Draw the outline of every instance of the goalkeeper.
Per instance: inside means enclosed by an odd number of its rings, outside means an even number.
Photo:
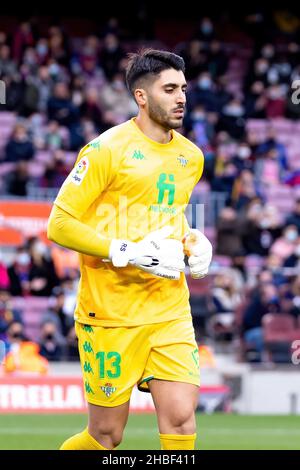
[[[83,450],[114,449],[121,441],[129,410],[129,401],[133,387],[137,384],[140,390],[151,393],[155,404],[162,449],[194,450],[196,437],[195,412],[200,385],[198,353],[191,317],[188,290],[184,274],[184,255],[187,253],[192,277],[201,278],[207,274],[212,255],[212,248],[206,237],[196,230],[190,230],[184,215],[191,194],[203,172],[203,154],[196,146],[174,129],[182,127],[186,98],[186,84],[183,59],[173,53],[149,49],[130,55],[126,73],[127,84],[140,110],[136,117],[105,132],[82,149],[74,168],[62,186],[54,203],[48,225],[48,237],[57,243],[79,252],[81,275],[74,317],[84,381],[85,394],[88,405],[88,426],[84,431],[69,438],[60,448],[64,450]]]

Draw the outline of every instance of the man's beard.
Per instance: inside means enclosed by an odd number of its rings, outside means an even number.
[[[155,122],[161,126],[166,130],[168,131],[172,129],[181,128],[183,119],[171,119],[167,114],[165,110],[154,100],[149,95],[149,104],[148,113],[150,118]]]

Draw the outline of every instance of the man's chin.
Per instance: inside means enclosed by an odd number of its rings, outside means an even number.
[[[183,118],[179,118],[181,119],[174,119],[170,120],[168,124],[169,124],[170,129],[174,129],[181,128],[183,124]]]

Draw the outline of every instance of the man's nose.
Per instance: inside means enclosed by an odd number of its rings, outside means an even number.
[[[186,101],[186,97],[185,93],[182,92],[178,94],[177,99],[177,103],[179,104],[181,104],[185,105]]]

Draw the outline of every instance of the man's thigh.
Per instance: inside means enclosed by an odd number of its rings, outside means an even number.
[[[129,401],[132,389],[142,375],[149,353],[148,341],[149,333],[147,327],[132,327],[128,328],[122,327],[103,327],[86,325],[76,322],[76,331],[78,338],[78,345],[83,375],[85,393],[85,397],[88,403],[104,407],[115,407],[123,404]]]
[[[153,379],[185,383],[198,386],[200,385],[199,350],[195,339],[195,335],[191,319],[183,319],[163,323],[156,326],[156,331],[151,337],[151,349],[142,378],[139,382],[139,389],[143,391],[149,391],[148,382]]]

